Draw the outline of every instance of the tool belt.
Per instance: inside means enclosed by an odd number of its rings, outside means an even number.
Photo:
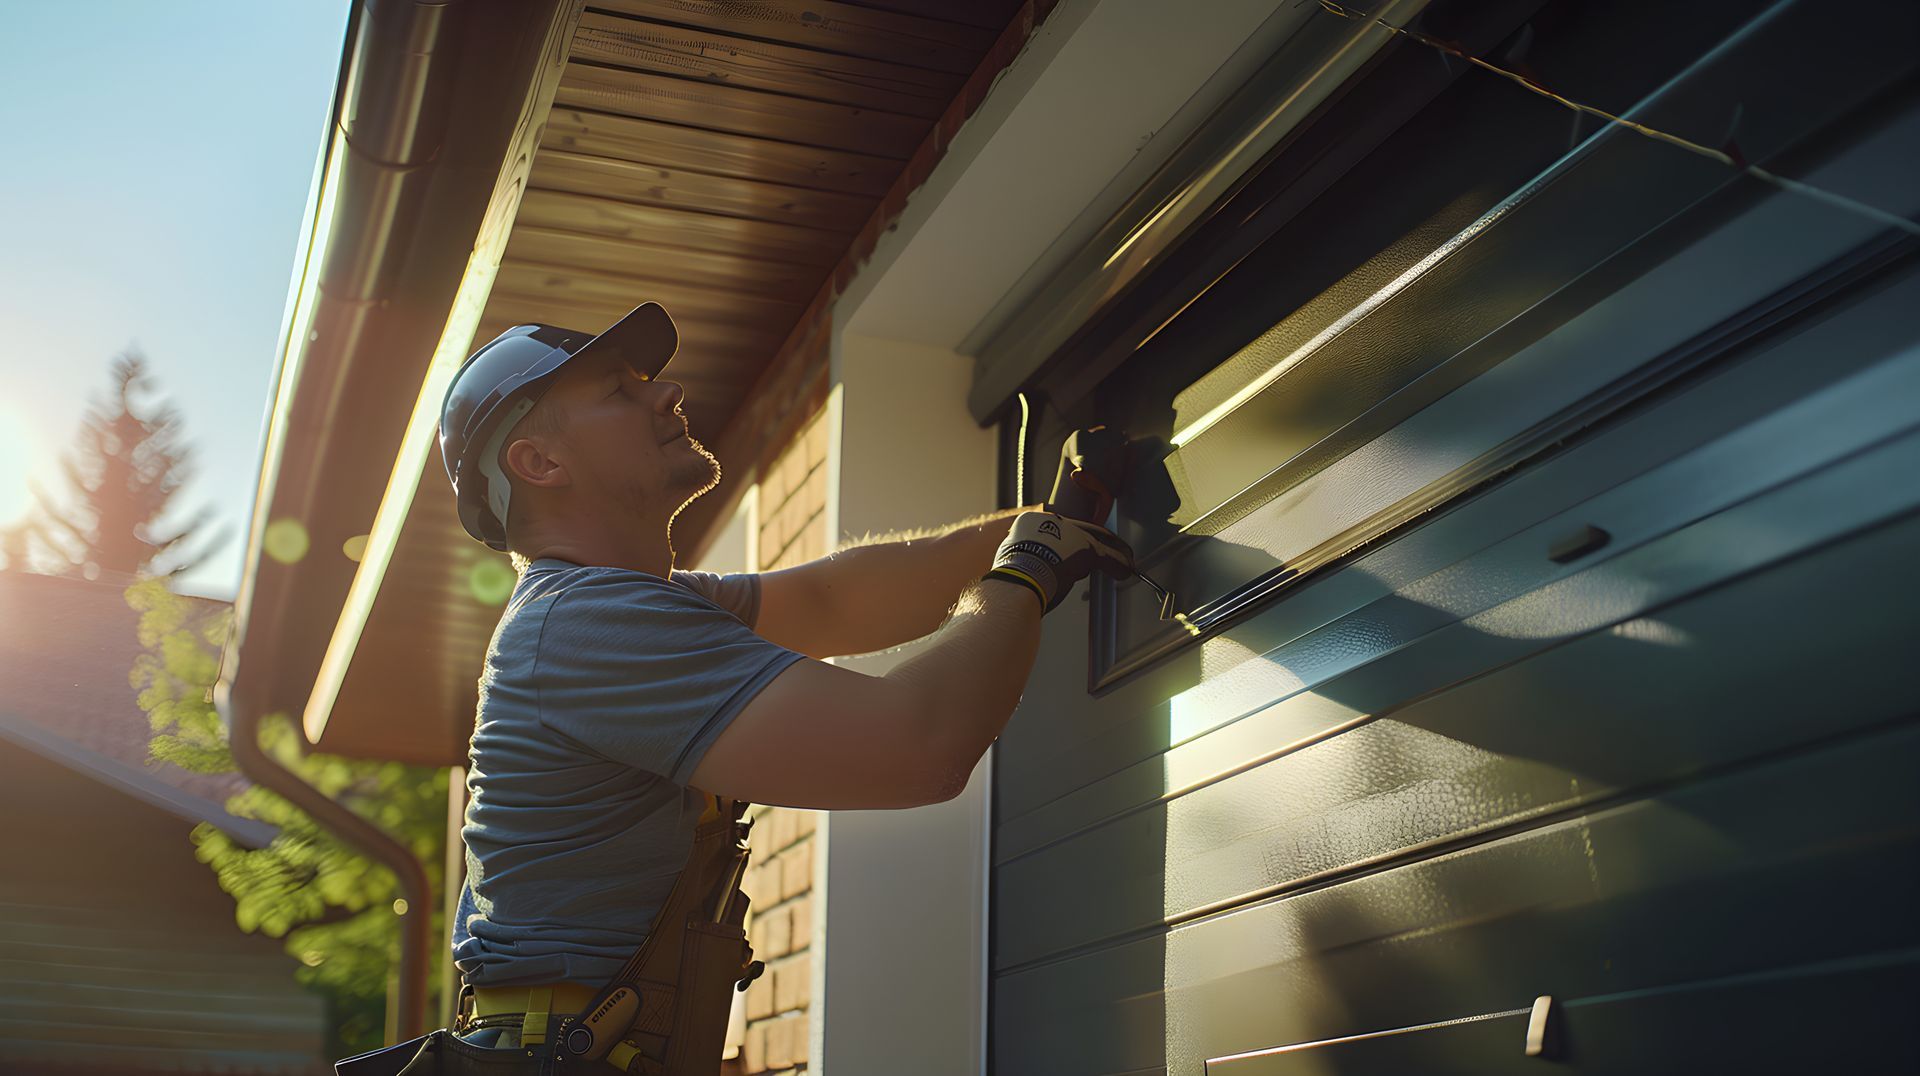
[[[552,1073],[632,1073],[641,1076],[716,1076],[720,1066],[733,989],[743,989],[765,969],[754,959],[743,926],[749,899],[739,889],[747,861],[745,802],[709,796],[708,806],[697,825],[690,857],[652,923],[645,941],[607,984],[595,992],[574,983],[532,988],[483,988],[464,1002],[455,1030],[439,1030],[410,1042],[336,1062],[337,1076],[545,1076]],[[519,1024],[521,1046],[518,1050],[481,1048],[456,1037],[482,1027]]]

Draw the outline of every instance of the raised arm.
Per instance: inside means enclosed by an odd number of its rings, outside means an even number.
[[[899,537],[855,546],[795,567],[762,574],[760,607],[754,630],[769,640],[817,658],[874,652],[925,636],[939,627],[963,590],[987,571],[1012,521],[1022,509],[1011,509],[955,525],[941,532]]]
[[[696,766],[690,783],[709,792],[759,802],[817,809],[900,808],[935,802],[957,795],[983,753],[1004,727],[1024,687],[1038,645],[1040,616],[1092,569],[1119,575],[1131,569],[1131,553],[1107,532],[1042,513],[1029,513],[1007,538],[993,562],[995,578],[968,587],[951,616],[925,648],[882,676],[871,676],[803,659],[787,668],[738,713]]]

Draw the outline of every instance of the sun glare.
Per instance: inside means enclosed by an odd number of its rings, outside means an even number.
[[[11,524],[26,512],[30,501],[28,479],[34,462],[31,442],[28,436],[24,420],[11,411],[0,409],[0,526]]]

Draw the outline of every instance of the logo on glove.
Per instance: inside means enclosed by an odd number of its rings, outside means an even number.
[[[1062,539],[1062,533],[1059,524],[1054,520],[1048,519],[1042,521],[1039,525],[1038,529],[1041,534],[1050,536],[1056,539]]]

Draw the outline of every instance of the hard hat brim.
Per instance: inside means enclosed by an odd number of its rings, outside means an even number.
[[[657,378],[677,351],[679,340],[677,329],[668,313],[658,302],[648,302],[637,307],[581,348],[574,356],[615,357],[649,379]]]

